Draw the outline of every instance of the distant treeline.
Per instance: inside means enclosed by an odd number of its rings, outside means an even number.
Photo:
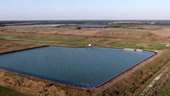
[[[4,27],[5,25],[4,24],[0,24],[0,27]]]
[[[57,20],[59,21],[53,20],[36,20],[32,21],[0,21],[0,26],[4,26],[17,25],[48,25],[52,24],[51,25],[55,24],[58,25],[56,24],[61,25],[75,25],[90,26],[104,26],[106,27],[112,25],[116,26],[117,25],[170,25],[170,20]]]

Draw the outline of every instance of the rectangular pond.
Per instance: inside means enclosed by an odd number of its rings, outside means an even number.
[[[50,80],[55,82],[74,86],[78,87],[89,88],[94,88],[104,84],[108,81],[116,77],[122,73],[142,62],[147,59],[148,59],[156,54],[153,52],[143,51],[145,52],[126,51],[122,49],[102,48],[75,48],[55,47],[46,47],[42,48],[37,48],[35,49],[22,51],[0,55],[0,68],[15,72],[24,74],[38,77],[44,79]]]

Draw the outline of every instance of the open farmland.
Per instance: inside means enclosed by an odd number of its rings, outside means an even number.
[[[119,28],[84,28],[80,29],[74,28],[69,28],[47,27],[21,26],[9,26],[0,28],[0,53],[17,50],[21,49],[30,48],[37,46],[46,45],[51,45],[69,47],[86,47],[90,43],[98,47],[121,48],[128,48],[141,49],[153,51],[158,51],[161,53],[153,59],[138,66],[133,69],[122,75],[105,88],[100,88],[96,90],[78,90],[58,85],[53,84],[49,84],[49,83],[45,81],[32,79],[13,73],[5,71],[1,71],[0,85],[7,86],[16,90],[23,93],[33,93],[30,95],[35,95],[35,96],[39,95],[56,96],[112,96],[116,95],[121,96],[130,96],[134,95],[134,94],[138,96],[155,76],[155,74],[158,74],[160,70],[166,66],[170,67],[170,49],[166,46],[169,42],[169,36],[165,36],[166,32],[163,31],[168,29],[170,27],[164,26],[149,26],[141,25],[139,26],[134,26]]]

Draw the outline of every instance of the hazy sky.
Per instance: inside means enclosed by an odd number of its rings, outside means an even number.
[[[43,19],[50,20],[60,20],[67,19],[65,20],[76,19],[114,19],[112,20],[121,19],[170,19],[170,0],[1,0],[0,3],[0,20],[45,20]]]

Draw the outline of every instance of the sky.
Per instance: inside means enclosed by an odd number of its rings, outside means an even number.
[[[0,20],[146,20],[144,19],[151,20],[162,20],[166,19],[170,20],[170,0],[1,0],[0,3]]]

